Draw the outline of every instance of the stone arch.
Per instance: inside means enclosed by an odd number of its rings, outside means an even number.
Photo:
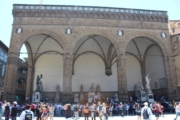
[[[21,48],[21,47],[23,44],[24,43],[31,37],[37,35],[44,34],[48,35],[57,40],[57,42],[58,42],[63,46],[63,50],[66,51],[67,50],[65,42],[64,43],[65,38],[61,36],[60,36],[56,33],[53,32],[49,30],[39,29],[41,30],[37,30],[30,33],[29,32],[25,32],[27,33],[23,35],[20,40],[19,43],[17,43],[16,51],[19,52]]]
[[[164,56],[168,56],[168,53],[166,48],[162,42],[156,37],[150,34],[146,33],[137,33],[133,35],[127,40],[126,41],[125,46],[124,44],[125,48],[124,48],[125,50],[128,44],[132,39],[140,37],[144,37],[149,39],[153,41],[159,46],[162,51],[164,55]]]
[[[115,48],[118,56],[119,54],[120,56],[120,49],[116,40],[112,39],[114,38],[112,37],[106,33],[101,31],[95,31],[97,32],[92,31],[94,32],[90,31],[86,31],[86,33],[84,29],[84,32],[79,35],[75,40],[75,43],[74,43],[72,48],[70,52],[72,55],[73,51],[73,50],[76,44],[79,40],[85,36],[92,35],[93,34],[105,37],[106,38],[110,41],[111,41]]]

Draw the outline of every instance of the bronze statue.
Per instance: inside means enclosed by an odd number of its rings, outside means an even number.
[[[42,73],[39,78],[39,76],[37,76],[36,84],[37,86],[36,92],[41,92],[41,88],[40,83],[42,77]]]

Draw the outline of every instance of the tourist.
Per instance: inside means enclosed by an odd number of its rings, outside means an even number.
[[[79,118],[79,111],[77,107],[75,107],[74,110],[74,116],[75,120],[78,120]]]
[[[54,108],[52,103],[49,107],[49,114],[50,120],[53,120],[54,112]]]
[[[39,103],[37,107],[36,108],[36,120],[41,120],[41,117],[43,112],[42,103]]]
[[[9,120],[10,110],[10,103],[8,102],[7,101],[4,112],[5,120]]]
[[[33,120],[34,119],[34,115],[32,111],[30,111],[30,105],[27,104],[26,106],[26,110],[24,110],[21,114],[19,118],[19,120],[27,120],[25,119],[29,120]]]
[[[148,103],[146,102],[145,101],[144,106],[141,110],[141,115],[143,118],[143,120],[152,120],[152,112],[150,108],[148,107]],[[147,118],[145,118],[144,114],[147,113]]]
[[[49,110],[47,105],[46,104],[43,108],[42,118],[43,120],[47,120],[48,118],[48,112]]]
[[[64,107],[65,112],[65,116],[66,120],[71,120],[71,119],[73,115],[73,113],[71,109],[71,105],[69,104],[65,104]]]
[[[97,111],[96,104],[93,104],[91,110],[91,116],[92,120],[94,120],[92,119],[96,120],[96,113]]]
[[[17,115],[18,111],[17,107],[15,106],[17,106],[17,102],[15,100],[13,103],[13,106],[11,110],[11,116],[12,120],[16,120]]]
[[[87,103],[83,110],[84,116],[85,116],[85,120],[87,119],[88,120],[89,112],[89,108],[88,103]]]
[[[100,120],[102,120],[103,115],[102,114],[102,107],[103,107],[100,101],[99,100],[97,109],[99,116]]]
[[[114,107],[112,103],[110,103],[109,108],[111,118],[113,115],[113,109]]]
[[[139,103],[138,103],[135,108],[135,111],[137,115],[137,120],[141,120],[141,107]]]
[[[164,117],[164,111],[163,113],[164,106],[159,103],[158,102],[159,107],[159,111],[160,115]]]
[[[106,103],[101,104],[103,105],[102,110],[103,120],[108,120],[107,107]]]
[[[119,107],[119,112],[123,118],[124,115],[124,106],[122,102],[120,102]]]
[[[175,107],[176,114],[176,118],[173,120],[177,120],[177,119],[180,114],[180,102],[178,103],[176,103],[176,109]]]
[[[3,103],[1,101],[0,103],[0,120],[2,120],[3,110],[3,106],[2,108]]]
[[[156,118],[156,120],[160,119],[159,118],[159,114],[160,110],[159,106],[156,101],[155,101],[152,107],[152,109]]]

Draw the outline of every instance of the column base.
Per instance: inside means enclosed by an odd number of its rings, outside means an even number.
[[[129,94],[120,94],[119,97],[119,101],[122,102],[129,102],[128,95]]]

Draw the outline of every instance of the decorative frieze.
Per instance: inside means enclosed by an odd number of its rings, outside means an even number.
[[[101,7],[81,6],[76,6],[52,5],[31,5],[15,4],[13,10],[13,16],[16,17],[48,17],[67,18],[83,18],[102,19],[106,19],[125,20],[142,21],[159,22],[163,22],[167,23],[168,21],[167,11],[159,11],[147,10],[119,8]]]

